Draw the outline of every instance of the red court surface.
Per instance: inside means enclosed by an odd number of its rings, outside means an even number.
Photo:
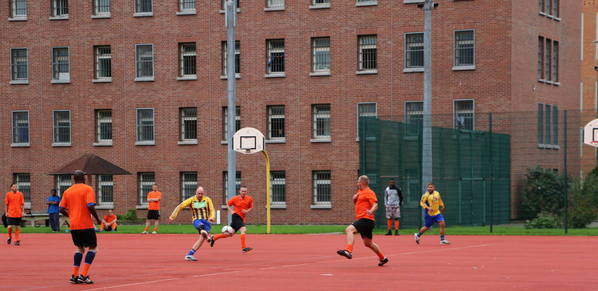
[[[336,250],[344,246],[344,235],[248,235],[248,244],[256,249],[250,253],[242,254],[238,237],[219,240],[213,249],[205,244],[196,255],[200,261],[190,262],[182,260],[197,235],[170,235],[98,234],[99,251],[90,273],[95,285],[70,285],[67,281],[71,269],[73,249],[69,234],[23,234],[21,247],[0,244],[0,290],[263,290],[519,290],[598,290],[598,237],[498,236],[447,236],[453,243],[447,247],[439,245],[437,236],[424,236],[421,246],[416,245],[410,235],[374,237],[391,261],[384,267],[377,267],[377,257],[357,239],[353,260],[348,260],[335,254]]]

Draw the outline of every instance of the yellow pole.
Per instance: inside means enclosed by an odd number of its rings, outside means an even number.
[[[271,229],[271,191],[270,164],[270,160],[269,155],[266,150],[262,151],[264,155],[266,163],[266,220],[267,218],[266,225],[266,233],[270,235]]]

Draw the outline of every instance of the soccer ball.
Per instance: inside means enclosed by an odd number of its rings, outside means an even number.
[[[223,227],[221,231],[222,231],[223,234],[233,234],[235,232],[233,228],[230,226],[227,225]]]

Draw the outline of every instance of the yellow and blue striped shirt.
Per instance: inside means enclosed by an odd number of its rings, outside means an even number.
[[[201,219],[203,220],[214,219],[215,215],[214,207],[212,201],[209,197],[203,196],[201,200],[198,199],[196,195],[179,204],[175,209],[171,215],[170,218],[174,220],[178,215],[181,210],[188,207],[192,212],[192,220]]]

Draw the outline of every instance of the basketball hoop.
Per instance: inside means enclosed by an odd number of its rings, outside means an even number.
[[[233,135],[233,149],[238,152],[244,154],[252,154],[260,152],[264,150],[265,138],[263,134],[259,130],[250,127],[246,127],[239,130]]]
[[[598,119],[595,119],[587,124],[584,128],[584,143],[589,146],[598,147]]]

